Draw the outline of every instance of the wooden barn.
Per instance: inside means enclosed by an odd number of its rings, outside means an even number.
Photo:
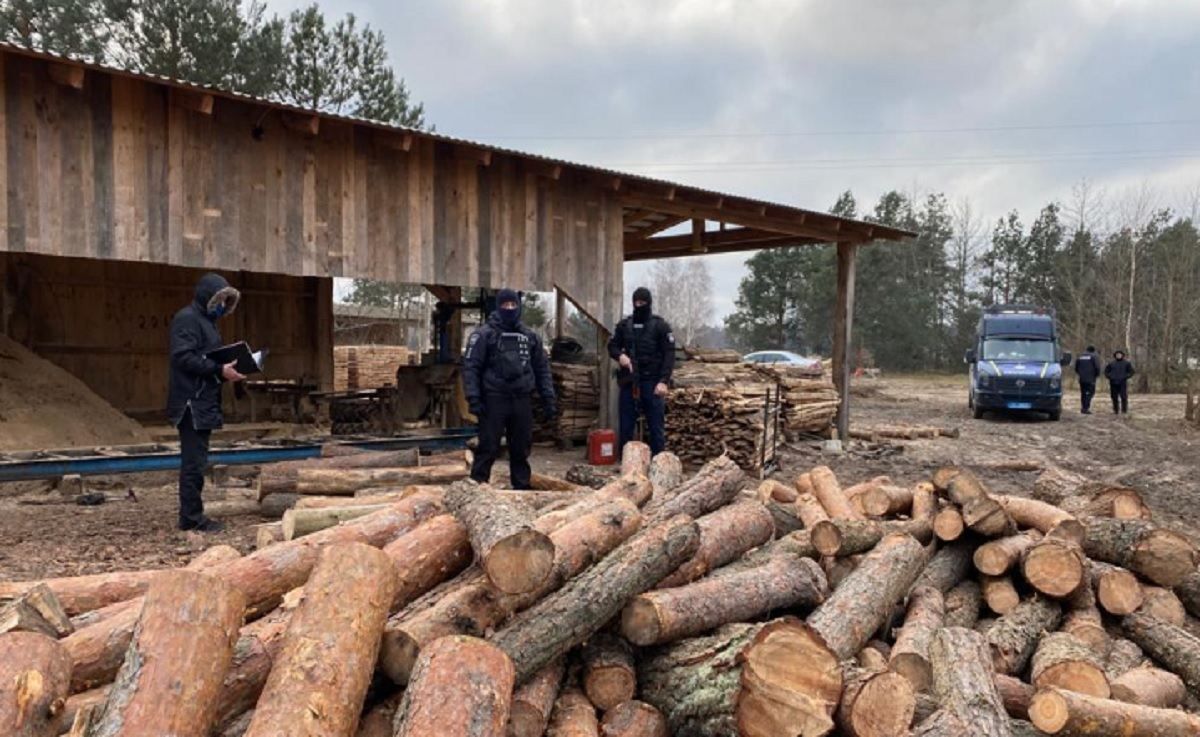
[[[165,404],[167,324],[204,270],[221,270],[245,295],[241,306],[222,331],[271,348],[271,376],[306,379],[325,389],[332,385],[333,277],[358,277],[432,286],[439,299],[452,298],[462,287],[506,287],[557,292],[601,325],[611,327],[622,311],[624,261],[804,244],[840,244],[839,370],[849,332],[855,248],[875,240],[898,240],[912,234],[830,215],[542,157],[450,137],[312,111],[0,45],[0,179],[7,198],[0,220],[0,331],[70,371],[123,412],[151,416]],[[684,235],[658,235],[683,223],[692,226]]]

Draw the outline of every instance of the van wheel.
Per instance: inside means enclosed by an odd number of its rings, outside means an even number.
[[[973,415],[974,419],[982,419],[984,415],[984,409],[976,405],[973,408]]]

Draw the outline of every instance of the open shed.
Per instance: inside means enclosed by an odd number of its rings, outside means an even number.
[[[245,292],[243,304],[226,332],[272,348],[272,373],[309,380],[323,389],[332,386],[333,277],[356,277],[426,285],[442,300],[467,287],[556,290],[599,325],[611,327],[622,311],[624,261],[819,243],[838,243],[839,278],[834,362],[838,387],[846,387],[856,248],[866,243],[907,238],[903,231],[793,207],[553,159],[437,134],[311,111],[227,92],[0,45],[0,176],[7,200],[0,213],[0,331],[71,371],[111,403],[130,414],[152,414],[163,406],[166,388],[166,328],[172,314],[188,300],[200,270],[220,270]],[[841,428],[848,422],[848,392],[842,391]],[[661,233],[687,222],[691,232],[674,236]]]

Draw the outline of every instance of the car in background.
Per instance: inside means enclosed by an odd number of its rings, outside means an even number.
[[[783,364],[807,368],[820,368],[821,363],[819,359],[808,358],[789,351],[757,351],[743,356],[743,361],[748,363],[769,364]]]

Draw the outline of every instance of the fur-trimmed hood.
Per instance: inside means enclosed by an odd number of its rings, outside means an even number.
[[[225,307],[224,316],[232,314],[240,302],[240,292],[229,284],[225,278],[215,273],[208,273],[199,280],[195,289],[194,302],[204,316],[210,315],[217,306],[223,303]]]

